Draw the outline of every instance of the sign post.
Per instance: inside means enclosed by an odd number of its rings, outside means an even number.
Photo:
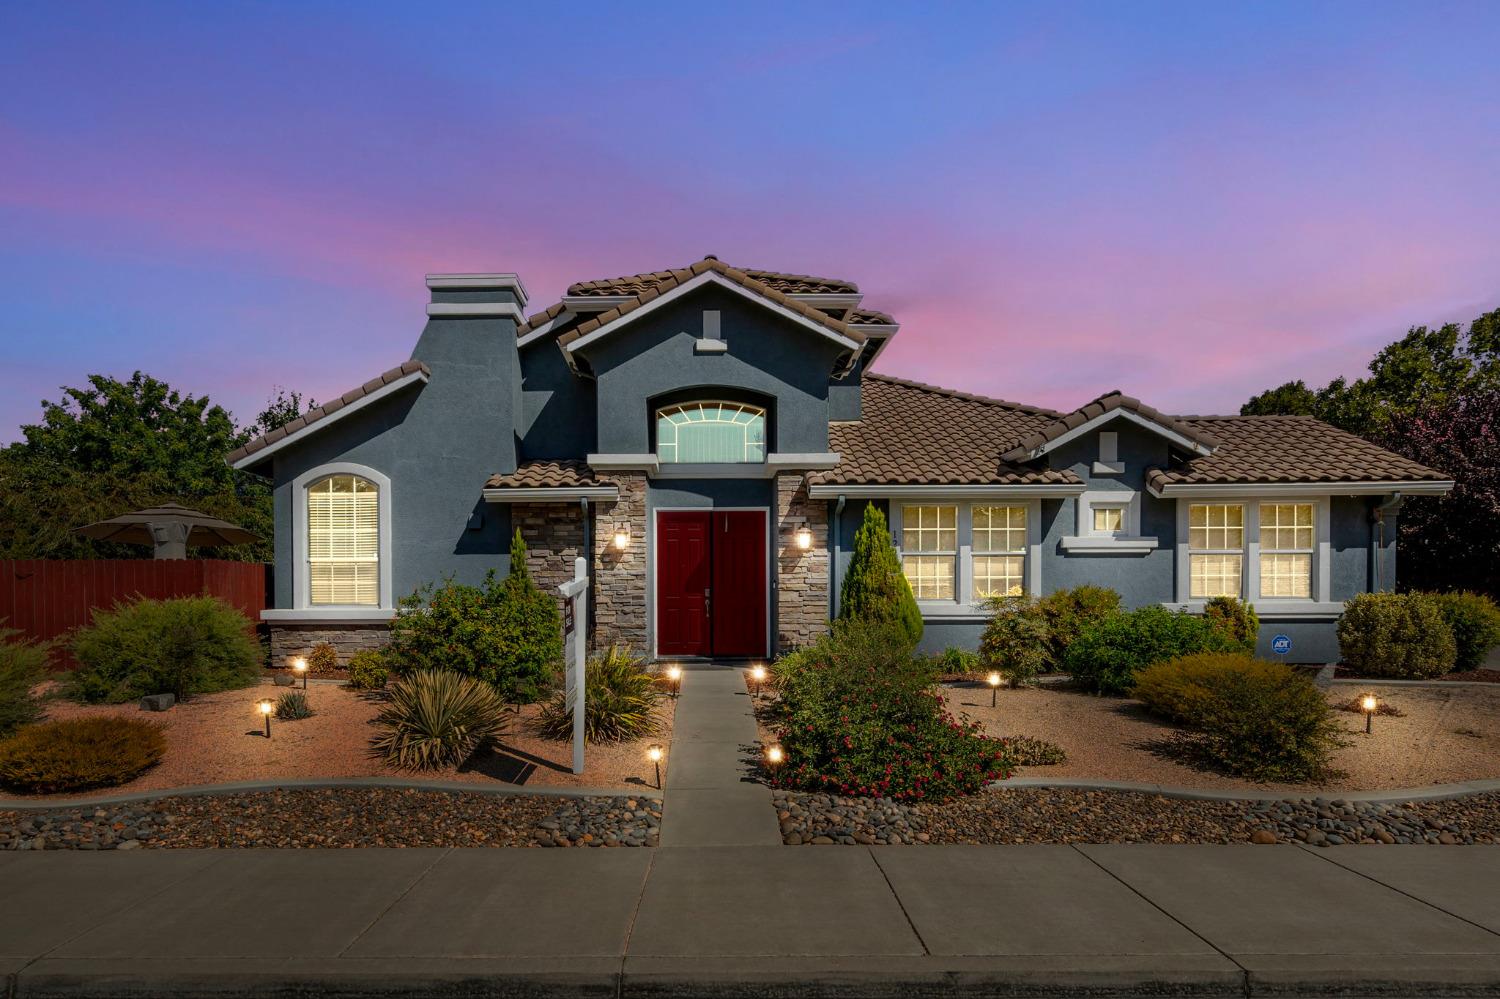
[[[573,750],[572,773],[582,774],[584,767],[585,727],[585,672],[587,652],[587,596],[588,586],[587,559],[580,557],[575,560],[574,579],[557,587],[564,599],[563,614],[563,639],[565,663],[565,702],[572,714],[573,726]]]

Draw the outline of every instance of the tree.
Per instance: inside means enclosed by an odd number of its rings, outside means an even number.
[[[897,624],[914,645],[923,634],[922,618],[892,542],[885,516],[872,502],[866,507],[862,523],[856,534],[853,551],[841,591],[840,618],[892,623]]]
[[[141,557],[140,547],[97,542],[72,535],[73,528],[128,511],[168,502],[180,503],[239,524],[262,536],[258,544],[213,550],[215,557],[262,561],[271,557],[272,508],[270,490],[264,479],[229,468],[224,455],[249,439],[253,431],[238,429],[230,413],[205,397],[184,396],[158,380],[137,372],[127,381],[91,374],[85,388],[64,387],[61,402],[42,401],[43,421],[22,427],[23,440],[0,450],[0,558]]]
[[[1500,598],[1500,388],[1432,405],[1391,426],[1382,443],[1404,455],[1452,476],[1456,487],[1445,497],[1419,497],[1405,504],[1399,515],[1399,546],[1398,571],[1403,588],[1432,590],[1475,589]]]
[[[268,399],[267,405],[257,416],[251,428],[256,436],[264,435],[291,422],[316,405],[310,397],[304,407],[301,393],[288,390],[281,386],[276,386],[272,397]]]

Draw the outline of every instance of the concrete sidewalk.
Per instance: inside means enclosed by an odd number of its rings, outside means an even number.
[[[0,969],[13,996],[464,995],[697,995],[924,996],[1016,994],[1215,995],[1500,995],[1500,848],[1168,846],[883,847],[665,846],[654,850],[394,850],[49,852],[0,854]]]

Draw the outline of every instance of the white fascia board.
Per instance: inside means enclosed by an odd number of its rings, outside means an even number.
[[[786,297],[815,308],[857,308],[861,303],[864,296],[860,293],[812,293],[792,294],[788,293]]]
[[[347,404],[341,408],[266,447],[247,455],[232,464],[235,469],[242,469],[258,464],[275,453],[329,427],[343,418],[408,386],[418,382],[427,383],[430,377],[422,371],[415,371],[381,387]]]
[[[888,338],[900,330],[900,324],[879,324],[845,323],[849,328],[864,334],[871,339]]]
[[[1059,437],[1028,452],[1028,459],[1040,457],[1079,437],[1083,436],[1116,419],[1126,419],[1166,439],[1180,447],[1201,456],[1212,455],[1214,449],[1192,440],[1160,424],[1121,407],[1104,413],[1065,433]]]
[[[598,470],[626,470],[655,471],[659,463],[656,454],[593,453],[586,456],[585,460],[588,465]]]
[[[584,499],[595,499],[613,501],[618,500],[618,488],[612,485],[583,487],[537,487],[487,488],[483,490],[483,498],[489,503],[524,503],[569,502]]]
[[[617,295],[565,296],[560,300],[564,306],[575,313],[596,313],[605,311],[633,300],[636,296],[621,294]]]
[[[840,496],[852,498],[915,497],[951,498],[996,498],[1019,497],[1058,498],[1076,497],[1085,491],[1085,485],[1033,484],[1003,485],[854,485],[814,484],[809,487],[809,496],[815,498],[836,498]]]
[[[1250,600],[1257,615],[1263,619],[1284,620],[1338,618],[1344,610],[1344,603],[1333,601],[1326,602],[1306,600],[1296,601]],[[1168,610],[1200,614],[1204,612],[1205,600],[1179,602],[1164,602],[1160,605]]]
[[[472,302],[474,303],[429,303],[426,307],[426,314],[432,318],[510,318],[519,324],[525,322],[525,316],[521,306],[513,303]]]
[[[1400,494],[1441,496],[1451,491],[1454,485],[1452,480],[1410,480],[1385,482],[1365,481],[1321,482],[1315,483],[1167,484],[1159,490],[1148,489],[1155,497],[1252,498],[1290,496],[1339,496]]]
[[[438,290],[481,290],[512,289],[523,306],[529,298],[525,288],[518,274],[513,273],[464,274],[450,273],[436,273],[426,275],[426,284],[429,289]]]
[[[395,615],[396,610],[361,607],[335,607],[331,606],[300,609],[265,609],[261,611],[261,620],[268,622],[279,622],[309,624],[352,624],[389,622]]]
[[[517,342],[518,349],[524,348],[530,344],[548,335],[556,326],[565,322],[573,316],[572,312],[566,310],[556,317],[547,321],[520,337]]]
[[[766,456],[766,464],[774,469],[781,470],[801,469],[812,470],[821,470],[835,468],[842,456],[834,451],[822,453],[772,453]]]
[[[833,341],[848,350],[857,351],[862,345],[839,334],[825,325],[791,310],[733,281],[728,280],[714,271],[709,270],[661,295],[564,347],[565,352],[570,355],[598,340],[668,304],[706,285],[713,284],[739,295],[808,329]]]

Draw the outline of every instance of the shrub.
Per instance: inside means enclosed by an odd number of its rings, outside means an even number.
[[[662,695],[653,675],[645,669],[644,662],[623,646],[611,646],[604,654],[590,659],[585,667],[585,739],[589,742],[612,742],[638,738],[653,734],[660,728],[654,713]],[[565,699],[565,690],[557,690],[541,709],[537,722],[538,730],[548,738],[571,739],[573,731],[573,714]]]
[[[354,689],[365,690],[383,689],[388,682],[390,670],[384,654],[377,650],[365,649],[354,653],[350,660],[348,670],[348,686]]]
[[[311,707],[304,692],[297,691],[282,694],[276,704],[274,711],[275,717],[279,720],[287,721],[300,720],[312,717],[315,713]]]
[[[1048,626],[1038,603],[1021,597],[1005,597],[994,601],[995,613],[982,634],[979,650],[979,662],[982,668],[996,670],[1017,686],[1024,684],[1046,669],[1050,662]]]
[[[935,687],[933,660],[913,655],[898,624],[840,620],[831,633],[800,653],[796,667],[782,670],[778,678],[780,698],[775,707],[776,724],[787,761],[771,779],[777,786],[846,794],[935,801],[981,790],[989,781],[1006,777],[1013,770],[1002,743],[982,735],[978,725],[960,723],[948,714]]]
[[[512,575],[499,582],[491,571],[481,588],[457,583],[450,578],[439,587],[426,586],[401,601],[401,611],[392,623],[387,656],[399,672],[446,669],[490,683],[507,701],[526,703],[537,699],[550,682],[562,653],[560,616],[556,601],[538,589],[526,571],[525,547],[517,531],[511,551]]]
[[[886,517],[872,502],[866,506],[862,523],[856,534],[854,545],[841,590],[840,615],[842,619],[896,624],[897,630],[893,634],[912,649],[924,634],[921,614],[892,542]]]
[[[20,639],[21,632],[0,626],[0,737],[8,734],[20,726],[35,721],[41,714],[40,702],[32,693],[32,688],[45,677],[49,660],[50,644],[32,642]]]
[[[1037,601],[1037,610],[1046,628],[1046,648],[1048,659],[1043,670],[1061,670],[1065,661],[1067,650],[1084,629],[1119,612],[1121,597],[1112,589],[1090,585],[1084,585],[1075,588],[1055,591]]]
[[[337,650],[330,642],[317,642],[305,656],[309,674],[319,674],[331,672],[338,668]]]
[[[98,716],[54,721],[24,727],[0,743],[0,784],[27,793],[52,793],[116,786],[130,781],[159,762],[167,745],[162,726],[141,720],[107,716]]]
[[[1013,736],[1000,739],[1015,766],[1030,766],[1059,765],[1067,762],[1067,754],[1060,746],[1045,740],[1028,736]]]
[[[1453,668],[1458,653],[1454,633],[1445,619],[1437,598],[1424,594],[1371,593],[1359,595],[1347,602],[1337,627],[1341,655],[1346,664],[1364,675],[1404,678],[1425,678],[1443,675]]]
[[[1259,629],[1259,620],[1252,606],[1233,597],[1217,596],[1206,601],[1203,617],[1231,643],[1231,647],[1248,655],[1254,655]]]
[[[1483,594],[1461,591],[1435,595],[1442,616],[1452,630],[1456,645],[1455,670],[1474,670],[1483,665],[1491,649],[1500,644],[1500,610],[1491,598]]]
[[[263,659],[261,648],[248,631],[246,618],[230,605],[214,597],[204,596],[159,600],[141,599],[95,613],[93,623],[75,632],[71,648],[80,665],[68,679],[70,695],[88,702],[125,703],[149,694],[172,692],[181,702],[192,695],[249,686],[258,680]]]
[[[975,652],[956,646],[948,646],[940,653],[932,657],[934,665],[941,675],[967,675],[979,671],[981,667],[979,655]]]
[[[1332,751],[1341,744],[1340,729],[1327,702],[1311,679],[1285,664],[1258,660],[1242,653],[1215,653],[1189,656],[1149,667],[1137,676],[1134,694],[1150,709],[1193,729],[1181,739],[1193,755],[1237,775],[1264,781],[1308,781],[1328,778]]]
[[[463,765],[476,750],[497,740],[504,731],[508,709],[496,690],[484,681],[449,670],[418,670],[403,677],[390,688],[389,701],[374,722],[381,731],[372,744],[373,752],[397,768],[420,770]]]
[[[1087,626],[1067,650],[1066,669],[1076,680],[1102,693],[1121,694],[1129,691],[1138,672],[1154,664],[1194,653],[1231,651],[1233,645],[1205,619],[1182,612],[1170,612],[1158,606],[1149,605],[1133,611],[1119,613]]]

